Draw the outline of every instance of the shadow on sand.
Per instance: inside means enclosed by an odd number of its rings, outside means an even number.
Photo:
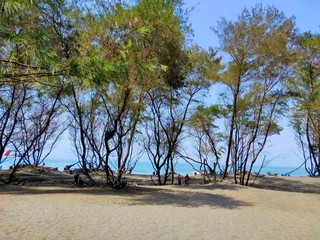
[[[29,186],[8,185],[0,187],[0,194],[25,195],[57,194],[63,194],[67,196],[69,194],[79,194],[103,196],[112,196],[123,197],[124,200],[128,200],[125,205],[164,205],[180,207],[185,207],[196,208],[204,206],[209,206],[215,208],[223,208],[232,209],[254,205],[252,203],[240,201],[224,195],[212,193],[198,191],[196,187],[185,190],[181,189],[177,191],[173,189],[161,188],[162,187],[154,188],[145,186],[141,187],[137,186],[130,186],[129,188],[120,190],[114,190],[110,188],[102,187],[83,187],[61,186]]]
[[[237,191],[244,188],[235,184],[198,184],[194,183],[189,186],[179,185],[175,185],[159,187],[152,186],[147,177],[136,176],[138,179],[139,186],[135,185],[131,185],[126,189],[115,190],[107,187],[78,187],[73,184],[74,180],[72,175],[62,172],[54,172],[46,174],[24,173],[19,174],[17,180],[14,184],[7,185],[3,184],[0,185],[0,194],[25,195],[58,194],[64,194],[67,198],[69,194],[105,196],[115,196],[121,198],[124,205],[165,205],[179,207],[185,207],[196,208],[204,206],[208,206],[214,208],[220,208],[233,209],[253,206],[253,203],[239,200],[223,194],[223,191]],[[303,182],[295,179],[287,179],[282,177],[262,178],[254,187],[273,190],[297,192],[310,193],[320,193],[320,181],[315,181],[320,179],[314,179],[314,181]],[[130,180],[134,180],[135,176],[131,176]],[[215,190],[220,190],[218,195]]]
[[[259,180],[254,186],[255,188],[259,188],[272,190],[281,191],[292,192],[311,193],[320,194],[320,179],[319,177],[315,178],[307,177],[301,177],[301,181],[299,177],[293,179],[290,177],[264,177]],[[304,178],[304,181],[302,181],[302,178]]]
[[[73,175],[63,172],[54,172],[43,174],[24,172],[18,174],[17,181],[13,184],[8,185],[4,184],[0,184],[0,195],[4,194],[21,195],[61,194],[67,196],[70,194],[79,194],[102,196],[114,196],[122,198],[126,205],[166,205],[180,207],[186,207],[197,208],[203,206],[209,206],[215,208],[222,208],[233,209],[248,206],[252,206],[252,203],[240,201],[225,195],[215,193],[214,189],[222,189],[228,191],[236,191],[239,186],[228,184],[206,184],[196,184],[188,186],[180,186],[176,185],[170,186],[157,187],[150,185],[144,184],[137,186],[131,185],[126,189],[115,190],[107,187],[79,187],[74,185]],[[148,177],[145,178],[144,183],[148,182]],[[140,183],[142,183],[140,175]]]

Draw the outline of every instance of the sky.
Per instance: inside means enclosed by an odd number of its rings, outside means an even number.
[[[185,0],[186,7],[189,9],[194,8],[190,15],[189,19],[192,25],[195,37],[194,38],[196,43],[205,48],[209,46],[213,47],[218,46],[218,40],[210,27],[215,27],[222,16],[228,20],[235,20],[245,7],[249,9],[260,3],[264,6],[275,6],[278,10],[283,12],[287,18],[295,16],[296,22],[296,26],[302,31],[320,32],[320,22],[319,18],[320,2],[319,0],[265,0],[261,1],[249,0]]]
[[[190,14],[189,20],[194,31],[194,42],[204,48],[213,47],[218,47],[218,39],[209,27],[215,27],[222,16],[228,20],[236,20],[238,15],[240,14],[244,7],[250,8],[260,3],[264,6],[274,6],[288,17],[295,17],[296,25],[302,32],[309,31],[314,32],[320,32],[320,20],[319,16],[320,4],[320,0],[265,0],[261,1],[247,0],[185,0],[186,7],[190,9],[194,6],[194,10]],[[282,125],[284,129],[280,135],[274,136],[270,139],[269,145],[267,150],[270,159],[274,159],[269,165],[278,166],[297,167],[303,161],[299,157],[300,153],[296,144],[292,130],[287,127],[287,122],[283,121]],[[50,154],[50,159],[76,159],[66,136],[60,143],[58,147]]]

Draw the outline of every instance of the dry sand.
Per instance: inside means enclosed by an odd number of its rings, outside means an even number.
[[[320,178],[295,177],[264,177],[256,186],[260,188],[244,187],[226,182],[217,184],[198,184],[193,176],[190,186],[150,186],[149,177],[135,176],[128,177],[128,179],[137,183],[124,190],[114,190],[103,187],[80,188],[71,185],[72,177],[65,173],[53,173],[49,174],[26,176],[23,185],[0,185],[0,238],[5,240],[16,239],[27,240],[32,239],[136,239],[274,239],[320,239]]]

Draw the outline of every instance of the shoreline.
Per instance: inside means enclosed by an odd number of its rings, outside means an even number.
[[[252,188],[256,188],[273,190],[294,192],[315,193],[320,194],[320,177],[295,176],[267,175],[263,175],[258,177],[252,186],[250,184],[244,187]],[[29,167],[17,169],[16,180],[12,185],[33,186],[59,186],[74,187],[74,175],[66,171],[61,171],[48,167],[39,167],[35,168]],[[138,174],[129,174],[127,173],[122,176],[129,186],[154,186],[152,179],[157,180],[154,175]],[[218,176],[216,183],[212,182],[206,183],[203,182],[203,175],[190,175],[191,181],[191,185],[216,185],[221,183]],[[91,175],[96,181],[100,182],[104,181],[105,174],[102,170],[97,172],[92,172]],[[2,176],[8,176],[10,170],[0,170],[0,187],[5,185],[3,181],[5,177]],[[233,176],[228,176],[223,182],[223,184],[227,184],[238,185],[234,183]],[[175,174],[174,185],[177,185],[177,174]],[[170,176],[166,185],[171,185]],[[82,180],[87,178],[81,174]],[[252,183],[253,178],[252,176],[251,181]]]
[[[260,175],[272,175],[283,176],[288,173],[296,169],[296,167],[271,166],[266,166],[260,173]],[[137,164],[137,165],[133,170],[133,174],[141,175],[145,175],[149,176],[152,175],[153,171],[149,162],[141,162]],[[197,171],[191,168],[189,164],[183,163],[179,163],[174,171],[183,175],[188,174],[192,176],[197,172]],[[49,162],[50,163],[45,165],[46,168],[58,169],[58,171],[62,172],[64,171],[64,167],[70,163],[70,161],[61,161],[61,162],[55,160],[51,160],[54,162],[49,161]],[[308,177],[308,173],[302,167],[299,169],[290,174],[291,177]],[[10,170],[9,167],[10,164],[3,164],[2,166],[2,170],[7,171],[5,170]],[[253,169],[252,174],[254,174],[255,173],[257,169]],[[75,161],[71,161],[73,164],[74,162]],[[38,167],[42,167],[44,166],[40,166]]]

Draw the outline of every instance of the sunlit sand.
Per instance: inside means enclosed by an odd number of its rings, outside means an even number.
[[[104,187],[77,187],[72,184],[72,174],[58,172],[54,174],[33,175],[35,180],[21,181],[19,185],[0,185],[0,239],[154,239],[318,239],[320,235],[319,211],[320,207],[320,178],[296,177],[263,177],[256,187],[244,187],[227,182],[214,184],[201,184],[201,177],[191,176],[190,186],[179,185],[157,186],[150,185],[150,176],[126,176],[129,183],[128,189],[116,190]]]

